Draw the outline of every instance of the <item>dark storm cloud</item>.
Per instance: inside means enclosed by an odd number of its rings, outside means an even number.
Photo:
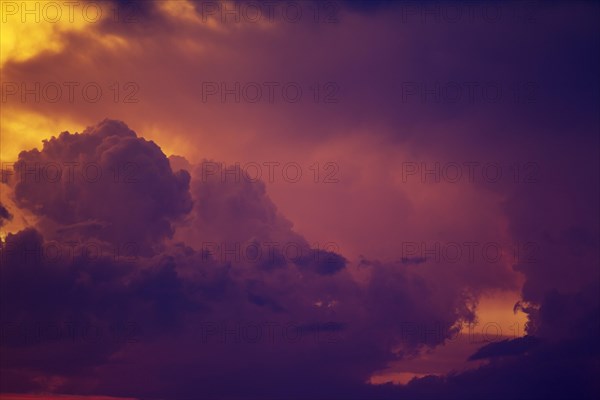
[[[597,182],[598,159],[597,155],[598,139],[586,135],[559,139],[557,131],[553,131],[554,139],[547,141],[546,146],[532,151],[544,171],[538,184],[503,189],[508,195],[504,204],[512,237],[519,241],[532,241],[538,244],[535,262],[518,261],[513,267],[525,276],[522,292],[522,301],[516,306],[528,314],[527,336],[520,339],[486,345],[473,355],[473,359],[490,358],[490,363],[474,370],[442,377],[428,377],[414,380],[406,388],[407,398],[473,399],[482,398],[498,399],[515,398],[539,399],[554,398],[595,398],[600,392],[596,377],[600,371],[597,364],[600,354],[597,338],[600,334],[600,301],[598,244],[600,236],[598,224],[598,206],[599,198]]]
[[[203,315],[210,307],[210,303],[226,291],[227,273],[217,265],[194,262],[201,257],[191,251],[175,251],[171,254],[148,258],[118,257],[86,253],[84,246],[65,246],[53,241],[45,241],[41,234],[31,227],[15,234],[9,234],[0,247],[2,337],[1,344],[2,390],[7,391],[34,390],[49,390],[40,377],[80,381],[84,386],[94,375],[94,369],[109,362],[110,358],[132,346],[139,346],[143,341],[166,340],[180,330],[186,314]],[[101,244],[96,241],[95,248]]]
[[[322,250],[316,250],[304,256],[299,257],[294,260],[294,263],[302,267],[313,267],[315,272],[322,275],[331,275],[346,267],[347,260],[343,257],[334,253]]]
[[[168,291],[169,281],[157,283],[156,278],[161,277],[160,266],[148,267],[148,272],[141,272],[130,262],[107,256],[90,255],[81,247],[64,246],[55,242],[46,242],[40,233],[31,227],[15,234],[9,234],[0,247],[1,269],[1,297],[0,306],[2,318],[2,369],[8,373],[2,375],[2,387],[4,391],[22,390],[19,385],[29,381],[26,388],[44,390],[44,384],[37,384],[37,376],[78,376],[87,374],[96,366],[107,361],[108,357],[123,347],[139,340],[142,326],[159,325],[153,321],[162,321],[164,308],[158,308],[154,302],[136,294],[143,293],[157,285],[163,285]],[[179,311],[171,307],[168,311],[171,318],[177,318]],[[180,297],[174,296],[170,301],[177,302]]]
[[[46,219],[65,235],[70,232],[80,237],[100,239],[118,245],[134,243],[144,252],[173,233],[172,222],[190,212],[192,204],[188,190],[190,175],[185,171],[172,172],[167,159],[158,146],[150,141],[140,138],[121,121],[106,120],[95,126],[87,129],[83,132],[73,134],[65,132],[44,142],[42,150],[22,151],[15,165],[11,184],[14,188],[15,199],[19,207],[25,208]]]
[[[188,169],[192,174],[190,189],[194,202],[194,207],[190,214],[190,218],[180,225],[176,239],[184,241],[193,241],[196,245],[200,244],[225,246],[223,249],[257,241],[260,243],[275,242],[278,246],[273,262],[277,263],[276,259],[283,245],[288,242],[308,251],[309,246],[306,240],[292,230],[292,223],[282,215],[267,194],[264,182],[250,180],[239,164],[228,165],[224,163],[206,160],[197,165],[192,165],[180,157],[171,157],[170,161],[173,169]],[[269,258],[263,257],[261,261]]]
[[[14,177],[16,203],[53,222],[48,236],[32,227],[7,236],[1,247],[2,313],[5,332],[2,362],[7,377],[2,386],[8,390],[49,390],[36,377],[61,377],[60,391],[95,394],[99,388],[112,395],[161,396],[185,399],[198,391],[199,385],[214,395],[280,397],[294,391],[308,398],[341,396],[362,385],[372,373],[398,357],[391,352],[398,345],[411,354],[424,346],[433,347],[455,333],[459,322],[473,320],[472,299],[458,287],[438,291],[439,283],[410,269],[374,262],[361,266],[373,277],[363,286],[351,277],[346,258],[333,252],[311,247],[279,212],[267,195],[264,184],[243,179],[223,181],[220,174],[203,175],[203,166],[194,166],[175,156],[169,162],[157,145],[139,138],[121,122],[106,120],[80,134],[65,133],[44,143],[44,148],[21,153]],[[77,180],[52,187],[47,181],[34,184],[19,176],[28,163],[63,163],[69,160],[92,161],[107,169],[131,160],[141,167],[136,176],[144,185],[121,185],[113,180],[100,181],[98,186]],[[105,333],[133,322],[135,343],[121,339],[98,342],[53,341],[49,335],[32,338],[38,324],[64,324],[71,322],[94,325]],[[273,241],[292,242],[302,255],[288,256],[280,249],[275,260],[253,263],[246,259],[225,259],[216,251],[207,251],[201,244],[207,240],[253,243],[262,248]],[[258,344],[242,340],[239,328],[268,322],[294,331],[273,341],[262,339]],[[438,334],[426,336],[403,332],[405,323],[425,324],[442,320]],[[248,371],[234,386],[224,385],[221,377],[231,375],[231,364],[247,359]],[[155,246],[155,253],[120,251],[116,237]],[[166,364],[175,376],[165,380],[156,375]],[[239,340],[208,347],[209,339],[218,342],[233,334]],[[123,366],[138,371],[123,382]],[[206,379],[198,383],[197,368],[202,368]],[[177,230],[171,241],[169,232]]]
[[[544,313],[553,313],[552,319],[561,318],[559,330],[569,332],[569,336],[539,339],[527,337],[508,342],[502,342],[485,346],[473,356],[492,357],[490,363],[474,370],[442,377],[429,377],[413,380],[405,389],[405,394],[408,398],[473,399],[485,398],[494,399],[519,398],[528,399],[564,399],[569,398],[594,399],[600,391],[600,385],[596,379],[600,370],[597,362],[600,355],[600,348],[597,338],[600,333],[600,312],[597,299],[599,288],[597,283],[575,295],[551,295],[552,299],[542,304],[541,309],[548,308]],[[591,302],[581,301],[580,296],[595,296],[596,300]],[[561,308],[561,314],[556,313],[556,307]],[[526,354],[516,355],[524,350]]]
[[[510,340],[506,340],[486,345],[477,350],[473,355],[469,357],[469,360],[475,360],[485,358],[500,357],[505,356],[518,355],[522,354],[539,343],[539,340],[534,337],[528,336]]]
[[[597,338],[600,334],[600,280],[598,244],[600,240],[598,176],[598,137],[590,134],[598,128],[598,122],[591,119],[589,115],[571,122],[576,126],[586,126],[575,136],[565,135],[560,125],[546,131],[548,136],[544,139],[536,136],[544,131],[538,129],[523,137],[521,150],[528,149],[525,154],[539,162],[541,172],[537,184],[493,187],[489,190],[502,190],[506,195],[504,210],[512,237],[518,241],[532,241],[538,244],[535,263],[520,259],[513,267],[525,277],[522,292],[522,301],[516,306],[528,314],[527,336],[520,339],[487,345],[473,355],[473,359],[490,358],[490,363],[474,370],[445,377],[428,377],[414,380],[405,388],[408,398],[474,399],[481,398],[520,398],[535,399],[558,398],[595,398],[600,392],[596,377],[600,372],[597,361],[600,357],[600,350]],[[572,118],[570,114],[564,113],[555,119]],[[597,99],[591,99],[585,107],[597,104]]]
[[[4,206],[0,203],[0,228],[3,224],[4,226],[5,221],[13,219],[12,218],[12,216]]]

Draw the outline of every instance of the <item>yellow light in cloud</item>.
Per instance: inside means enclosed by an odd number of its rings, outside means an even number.
[[[200,16],[191,2],[187,0],[183,0],[179,1],[164,1],[157,3],[162,12],[166,15],[181,22],[202,26],[214,31],[222,32],[226,32],[225,25],[221,23],[217,15],[212,14],[204,16]],[[201,47],[197,44],[195,44],[190,40],[188,44],[194,49]],[[226,6],[223,1],[220,6]]]
[[[81,131],[86,128],[84,126],[62,118],[50,118],[39,114],[17,110],[10,112],[1,112],[0,115],[1,122],[0,127],[0,161],[5,162],[10,162],[15,161],[22,150],[29,150],[33,148],[41,148],[42,144],[42,140],[55,136],[68,129],[70,132]]]
[[[510,338],[521,337],[525,335],[525,326],[527,322],[527,315],[523,312],[519,310],[513,311],[515,305],[520,299],[520,294],[517,292],[501,292],[482,297],[477,307],[477,321],[475,325],[462,325],[462,333],[477,334],[483,334],[493,337],[505,337]]]
[[[408,357],[391,363],[386,369],[375,372],[366,382],[370,384],[377,385],[389,383],[398,384],[407,384],[412,378],[420,378],[427,375],[445,375],[452,371],[459,372],[475,368],[483,364],[486,360],[467,361],[468,357],[474,353],[479,348],[489,343],[524,336],[525,332],[526,315],[521,312],[513,313],[513,305],[520,299],[519,292],[493,292],[481,298],[477,308],[477,324],[464,324],[456,337],[435,348],[423,351],[414,357]]]
[[[0,66],[9,61],[24,61],[33,57],[42,52],[60,52],[65,45],[62,35],[70,31],[80,31],[99,22],[105,16],[105,12],[91,9],[82,2],[77,5],[66,2],[42,1],[29,2],[0,0]]]
[[[158,2],[158,6],[164,14],[180,21],[202,26],[214,31],[224,33],[233,29],[237,30],[247,28],[274,29],[276,25],[272,22],[277,20],[273,15],[272,8],[251,6],[254,10],[249,12],[252,16],[249,15],[243,11],[244,4],[222,0],[218,2],[210,3],[206,2],[207,8],[197,11],[195,6],[188,0],[178,0],[176,1],[164,1]],[[237,23],[235,18],[237,13]]]
[[[162,10],[164,12],[169,16],[189,21],[190,22],[199,23],[203,22],[196,12],[193,4],[186,0],[182,0],[180,1],[170,1],[160,2],[158,5]]]

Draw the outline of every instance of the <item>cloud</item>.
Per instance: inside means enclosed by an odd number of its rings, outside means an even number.
[[[9,373],[3,383],[5,390],[47,390],[93,394],[101,387],[106,394],[118,396],[168,396],[182,399],[203,388],[220,396],[253,393],[267,397],[283,396],[291,391],[314,397],[324,394],[347,393],[348,387],[360,387],[371,373],[405,354],[441,344],[457,330],[461,321],[473,320],[474,297],[456,286],[440,290],[440,282],[419,269],[372,261],[360,267],[370,276],[361,282],[353,276],[354,268],[345,257],[329,249],[312,247],[275,208],[262,183],[242,179],[222,180],[221,174],[203,175],[203,165],[192,165],[182,158],[167,159],[158,146],[139,137],[122,122],[105,120],[79,134],[64,133],[45,142],[43,149],[21,152],[12,180],[16,203],[39,216],[35,226],[8,235],[2,243],[2,313],[5,323],[2,366]],[[93,163],[106,171],[131,161],[136,167],[135,182],[114,181],[112,174],[91,184],[76,176],[71,182],[28,182],[27,165],[50,164],[64,165],[68,162]],[[221,384],[239,359],[246,359],[250,368],[234,387]],[[440,320],[440,331],[429,337],[405,331],[405,324],[425,324]],[[231,254],[237,243],[264,252],[263,259],[248,258],[247,253]],[[124,382],[121,366],[134,366],[137,372]],[[168,379],[158,378],[165,364],[176,375]],[[258,343],[248,338],[258,329],[260,333]],[[199,383],[196,368],[202,368],[205,378]],[[123,239],[141,245],[123,248]],[[278,330],[271,340],[268,329]],[[225,246],[225,254],[213,246]],[[90,326],[98,337],[91,337]]]
[[[598,246],[597,134],[598,68],[596,5],[533,5],[524,9],[498,6],[504,20],[490,23],[475,6],[475,21],[437,22],[432,8],[385,7],[380,2],[342,4],[337,24],[316,24],[308,17],[300,24],[202,23],[191,7],[169,12],[161,3],[144,3],[134,24],[108,20],[60,36],[62,50],[32,54],[24,60],[10,59],[3,66],[4,81],[32,86],[52,76],[58,83],[78,81],[77,100],[39,103],[16,94],[3,103],[3,129],[17,137],[42,138],[54,130],[22,128],[39,117],[40,125],[87,124],[110,115],[129,124],[109,119],[78,134],[65,133],[47,141],[42,149],[21,152],[16,174],[11,181],[14,203],[1,199],[18,221],[23,210],[33,214],[22,229],[2,242],[6,316],[29,336],[9,325],[8,341],[3,342],[3,385],[17,391],[44,390],[187,399],[197,395],[199,387],[211,397],[289,397],[292,392],[303,398],[509,398],[594,397],[599,391],[591,376],[597,372],[597,314]],[[406,387],[364,385],[374,371],[447,342],[465,321],[475,322],[478,297],[496,290],[517,290],[523,282],[522,299],[517,308],[529,315],[528,338],[483,347],[476,355],[489,363],[470,372],[417,379]],[[207,163],[267,160],[299,161],[305,167],[335,159],[341,179],[337,185],[312,184],[283,185],[222,178],[220,171],[206,175]],[[471,161],[500,163],[506,179],[499,182],[425,184],[401,179],[404,162],[449,163]],[[140,328],[134,344],[51,343],[49,332],[41,343],[29,340],[40,319],[76,320],[128,332],[130,319]],[[500,263],[439,262],[429,254],[403,258],[402,242],[468,242],[474,240],[517,244]],[[223,102],[218,94],[204,103],[202,82],[270,82],[297,82],[304,88],[303,102]],[[403,101],[404,84],[466,83],[501,84],[505,95],[500,102],[476,101],[424,101],[421,92]],[[33,182],[27,168],[37,164],[62,166],[64,180]],[[68,161],[105,173],[98,182],[79,180],[68,182]],[[338,103],[315,101],[315,83],[336,82]],[[87,82],[101,83],[105,95],[100,103],[85,102],[79,89]],[[47,258],[27,264],[14,253],[28,247],[48,250]],[[137,84],[134,103],[121,102],[127,82]],[[522,180],[532,171],[517,168],[531,162],[538,167],[535,183]],[[540,340],[540,345],[506,358],[527,340]],[[264,322],[276,323],[279,341],[272,344]],[[66,256],[77,249],[78,257],[52,260],[57,248]],[[260,344],[250,341],[258,323],[262,327]],[[524,101],[531,83],[535,83],[534,98]],[[288,325],[298,342],[281,333]],[[313,245],[334,240],[339,248]],[[113,100],[115,80],[121,98]],[[354,255],[367,256],[357,267]],[[227,177],[242,174],[235,166]],[[8,218],[0,207],[0,224]],[[236,370],[241,359],[248,367]],[[524,20],[533,11],[534,21]]]
[[[0,203],[0,228],[3,224],[4,226],[5,221],[8,221],[12,219],[12,216],[4,206]]]
[[[190,177],[186,171],[172,172],[167,159],[156,144],[139,137],[121,121],[105,120],[97,125],[75,134],[65,132],[44,142],[42,150],[22,151],[15,165],[11,183],[17,205],[34,213],[56,231],[60,230],[64,237],[69,231],[81,238],[95,238],[120,246],[133,243],[146,252],[163,239],[173,234],[172,222],[191,211],[192,203],[188,190]]]
[[[484,358],[500,357],[505,356],[518,355],[522,354],[539,343],[539,339],[529,336],[524,337],[511,340],[504,340],[499,342],[491,343],[482,347],[469,357],[469,360],[476,360]]]

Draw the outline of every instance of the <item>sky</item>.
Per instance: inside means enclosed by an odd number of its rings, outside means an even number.
[[[0,1],[0,399],[275,399],[595,399],[600,392],[600,285],[599,256],[600,4],[589,1],[554,2],[256,1]]]

